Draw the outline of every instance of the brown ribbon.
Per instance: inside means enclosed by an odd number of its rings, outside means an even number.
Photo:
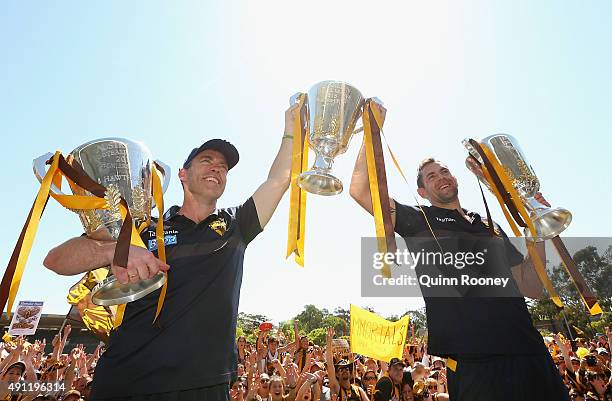
[[[372,145],[375,161],[377,181],[379,190],[379,194],[382,212],[382,216],[385,233],[385,240],[387,248],[387,252],[391,253],[395,253],[397,249],[397,245],[395,239],[394,228],[392,223],[387,181],[383,150],[380,132],[380,128],[372,112],[371,107],[366,107],[369,117],[370,126],[372,134]]]
[[[484,203],[487,216],[488,226],[489,232],[492,237],[496,236],[494,228],[494,224],[492,219],[491,216],[487,201],[486,200],[482,186],[479,180],[478,181],[478,182],[482,197]]]
[[[11,284],[13,279],[19,257],[23,243],[24,237],[31,220],[34,207],[34,204],[33,204],[21,232],[12,254],[0,284],[0,312],[4,311],[9,297]],[[49,197],[47,195],[47,199],[45,203],[45,208]],[[41,213],[44,209],[44,206]]]
[[[597,304],[597,299],[594,293],[589,288],[583,276],[579,271],[575,262],[571,256],[565,245],[559,236],[555,236],[551,240],[571,277],[579,293],[582,297],[589,308],[590,309]]]
[[[552,242],[560,256],[580,295],[588,307],[591,314],[596,314],[596,311],[600,310],[597,304],[597,299],[593,293],[589,288],[584,278],[577,268],[576,264],[559,236],[552,238]],[[495,169],[477,141],[470,139],[469,142],[480,155],[494,183],[489,183],[495,185],[505,204],[518,225],[527,229],[527,224],[521,217],[519,212],[513,202],[510,195],[505,189]],[[593,309],[594,305],[597,308]],[[492,225],[492,221],[489,223]]]
[[[516,208],[512,200],[510,195],[505,188],[495,169],[482,149],[479,143],[472,139],[470,139],[469,142],[479,154],[481,157],[494,182],[493,183],[497,189],[512,216],[519,226],[526,228],[527,224],[523,220],[519,212]]]
[[[90,192],[94,195],[98,197],[104,198],[106,189],[101,185],[90,178],[76,161],[72,160],[72,165],[68,163],[62,155],[59,156],[58,170],[77,185]],[[26,220],[12,254],[0,284],[0,311],[4,310],[9,297],[11,284],[13,280],[15,272],[23,244],[24,237],[32,217],[33,205]],[[122,225],[115,250],[113,264],[122,267],[126,267],[128,262],[129,252],[131,237],[132,220],[127,203],[122,196],[120,202],[124,206],[127,213]],[[48,196],[45,202],[45,207],[48,200]],[[44,206],[41,212],[41,216],[44,210]],[[47,163],[51,163],[51,158]]]
[[[106,190],[106,188],[95,181],[87,175],[79,163],[73,160],[71,165],[60,154],[58,167],[60,171],[77,185],[98,197],[104,198]],[[131,240],[132,219],[127,203],[122,196],[120,202],[125,208],[126,212],[126,216],[122,224],[114,254],[113,264],[124,268],[127,267]]]

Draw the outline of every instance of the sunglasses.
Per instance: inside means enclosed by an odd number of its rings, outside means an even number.
[[[345,366],[341,366],[343,367],[338,367],[337,370],[339,372],[341,372],[345,370],[348,371],[350,371],[350,368]]]
[[[365,377],[362,379],[366,381],[369,380],[375,380],[377,379],[376,376],[371,376],[367,377]]]
[[[260,381],[261,383],[265,383],[271,381],[268,379],[261,379]]]

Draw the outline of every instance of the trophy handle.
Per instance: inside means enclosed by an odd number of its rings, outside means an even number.
[[[380,99],[376,97],[373,97],[369,99],[378,104],[381,106],[385,105],[384,104]],[[353,135],[362,132],[364,129],[363,125],[357,128],[353,131]]]
[[[169,185],[171,176],[171,170],[169,166],[159,160],[155,160],[155,163],[157,166],[161,171],[163,177],[162,188],[162,192],[165,193]]]
[[[47,170],[46,166],[48,161],[53,157],[53,153],[48,152],[44,154],[33,160],[33,170],[35,175],[38,180],[42,183],[43,179],[46,174]],[[51,184],[50,190],[55,194],[60,195],[66,195],[53,184]]]
[[[291,107],[292,106],[296,104],[297,104],[299,96],[303,94],[301,92],[297,92],[297,93],[291,96],[289,102]]]
[[[484,163],[484,162],[479,153],[474,148],[470,143],[470,138],[466,138],[462,140],[462,142],[463,146],[467,149],[470,155],[475,159],[482,164]]]

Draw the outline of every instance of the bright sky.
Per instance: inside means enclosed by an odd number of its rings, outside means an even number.
[[[604,1],[575,2],[543,1],[378,1],[311,0],[306,2],[229,0],[221,2],[182,1],[178,2],[151,1],[57,2],[7,1],[0,7],[0,88],[0,131],[6,147],[2,177],[4,188],[0,206],[5,216],[4,246],[0,251],[0,260],[6,265],[39,185],[30,170],[32,158],[58,149],[65,153],[92,139],[117,135],[144,141],[157,158],[174,167],[174,176],[190,150],[213,136],[229,139],[241,151],[241,161],[231,173],[220,206],[232,206],[245,201],[265,178],[283,135],[283,115],[291,95],[325,79],[343,80],[356,86],[367,97],[380,97],[388,109],[385,134],[411,180],[406,186],[387,158],[390,194],[403,203],[414,204],[414,173],[417,162],[429,154],[446,161],[458,179],[463,207],[484,211],[475,179],[465,168],[461,139],[505,132],[517,137],[542,182],[542,191],[553,204],[573,211],[574,221],[565,236],[611,236],[610,219],[599,206],[612,204],[609,182],[612,117],[611,3]],[[265,314],[278,321],[292,318],[308,303],[330,308],[352,304],[371,306],[386,316],[423,306],[420,298],[360,298],[360,237],[374,235],[373,220],[344,193],[332,198],[308,197],[306,267],[302,269],[284,258],[288,210],[288,193],[268,226],[247,250],[240,310]],[[48,249],[83,231],[77,217],[51,200],[38,232],[17,300],[45,300],[45,313],[66,313],[65,291],[78,277],[60,277],[41,266]],[[359,134],[346,154],[337,157],[334,172],[347,186],[361,138]],[[167,205],[182,203],[182,189],[175,175],[165,198]],[[502,222],[504,217],[489,195],[495,220]]]

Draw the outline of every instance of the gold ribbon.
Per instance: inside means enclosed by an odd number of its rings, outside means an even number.
[[[378,171],[376,164],[376,157],[383,157],[381,148],[378,153],[375,150],[372,128],[372,124],[377,124],[378,129],[381,127],[382,117],[378,114],[378,121],[374,112],[375,107],[372,107],[372,99],[367,99],[362,117],[364,130],[364,144],[366,152],[366,158],[371,199],[372,202],[378,251],[384,254],[388,253],[387,231],[385,225],[383,213],[383,205],[381,201],[381,193],[379,185],[379,178],[384,178],[384,171]],[[384,277],[391,277],[390,266],[385,262],[382,271]],[[374,117],[374,121],[369,120],[371,115]],[[388,193],[387,198],[388,203]]]
[[[300,174],[308,169],[308,152],[309,150],[305,135],[304,120],[306,107],[305,102],[306,96],[302,93],[298,98],[298,105],[300,106],[293,110],[293,144],[291,174],[290,195],[290,202],[287,247],[286,257],[294,254],[295,263],[303,267],[304,265],[305,214],[306,212],[306,192],[297,185],[297,180]]]
[[[495,156],[485,144],[479,144],[483,152],[492,166],[503,185],[503,189],[509,193],[513,205],[525,222],[533,237],[536,237],[536,231],[533,223],[518,193],[511,183],[507,175]],[[529,255],[539,278],[549,294],[554,304],[559,308],[563,308],[563,303],[553,286],[546,272],[544,263],[541,259],[535,248],[535,243],[530,240],[526,241]],[[506,209],[506,206],[498,189],[491,178],[490,172],[485,167],[483,170],[496,197],[500,203],[506,217],[516,236],[521,236],[521,232],[517,228]]]
[[[53,183],[55,175],[58,170],[60,152],[56,151],[52,159],[50,168],[45,175],[42,181],[33,205],[30,218],[24,229],[23,241],[14,272],[10,285],[10,288],[7,300],[7,318],[10,319],[12,309],[25,267],[26,262],[30,253],[32,246],[40,221],[47,200],[50,192],[51,184]]]
[[[50,196],[63,206],[71,210],[79,209],[83,210],[92,209],[107,209],[108,205],[105,199],[95,196],[70,195],[58,194],[51,191],[52,184],[61,190],[62,178],[66,178],[72,188],[78,186],[59,169],[59,161],[62,156],[60,152],[56,151],[50,162],[50,167],[43,178],[29,216],[22,231],[22,237],[18,242],[15,253],[19,251],[13,272],[6,271],[3,280],[3,284],[11,275],[10,288],[6,297],[7,315],[10,319],[11,312],[17,292],[21,282],[25,267],[47,200]],[[161,183],[156,168],[153,172],[153,194],[160,216],[160,221],[158,225],[156,234],[158,241],[161,233],[161,241],[158,245],[158,252],[161,260],[165,262],[165,251],[163,237],[163,201]],[[131,244],[146,248],[139,233],[148,225],[144,224],[137,230],[132,221],[131,228]],[[122,321],[125,308],[125,304],[118,306],[113,327],[118,327]],[[127,210],[123,204],[118,204],[121,215],[124,220],[127,214]],[[160,296],[156,318],[160,311],[163,304],[163,296]],[[165,286],[162,292],[165,297]]]
[[[158,258],[164,263],[166,263],[165,244],[163,218],[164,207],[163,200],[163,190],[156,164],[154,165],[152,171],[152,194],[155,201],[159,216],[156,228],[156,237],[158,254]],[[161,311],[166,295],[168,283],[168,277],[167,272],[163,272],[166,278],[165,282],[161,289],[158,300],[155,316],[153,321],[155,322]]]

